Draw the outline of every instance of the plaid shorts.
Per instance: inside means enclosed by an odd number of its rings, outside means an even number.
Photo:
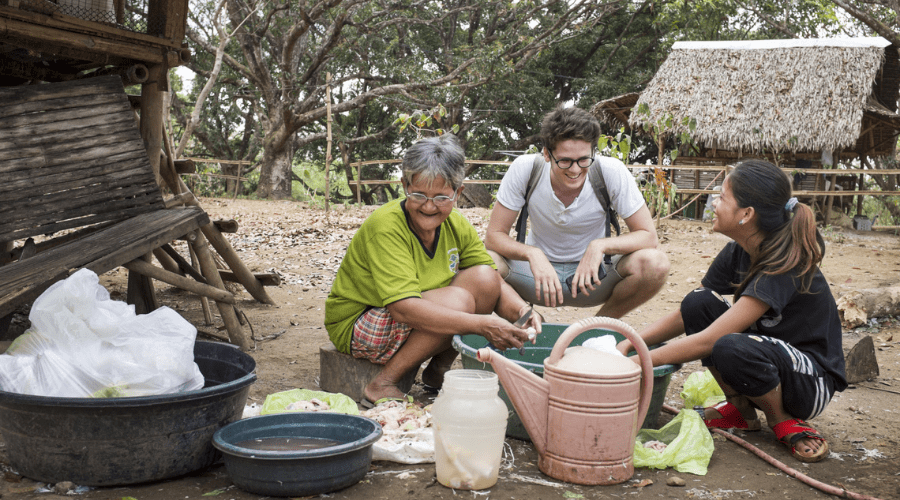
[[[372,308],[361,315],[354,325],[351,342],[351,354],[356,358],[366,359],[377,364],[385,364],[400,348],[407,339],[412,328],[406,324],[394,321],[391,317],[387,308]]]

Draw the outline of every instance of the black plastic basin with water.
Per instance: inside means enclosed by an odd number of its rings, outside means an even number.
[[[66,398],[25,395],[0,391],[0,433],[6,444],[6,453],[11,465],[18,473],[35,480],[51,483],[71,481],[78,485],[107,486],[149,482],[183,475],[213,464],[220,456],[210,442],[215,431],[241,417],[251,385],[256,379],[256,364],[252,357],[229,344],[197,341],[194,348],[195,361],[206,380],[205,387],[199,390],[156,396],[115,398]]]

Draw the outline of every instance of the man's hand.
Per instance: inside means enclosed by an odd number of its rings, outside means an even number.
[[[548,307],[556,307],[557,304],[562,304],[564,298],[561,284],[555,270],[543,251],[533,246],[533,250],[528,260],[535,282],[535,296],[539,299],[543,298],[544,305]]]
[[[589,244],[578,266],[572,279],[571,290],[573,298],[577,297],[578,291],[586,295],[593,291],[600,283],[599,270],[602,264],[604,253],[603,241],[599,239],[595,239]]]

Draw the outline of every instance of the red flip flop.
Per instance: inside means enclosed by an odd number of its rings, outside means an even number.
[[[722,415],[722,418],[714,419],[705,419],[705,408],[700,406],[693,407],[699,414],[708,428],[729,429],[733,428],[751,431],[757,431],[761,429],[761,424],[758,418],[749,421],[745,420],[735,405],[726,401],[720,403],[711,407]]]
[[[817,430],[804,421],[799,419],[792,419],[779,423],[772,427],[777,439],[791,450],[792,455],[801,462],[812,463],[818,462],[822,460],[827,456],[829,449],[827,441],[819,434]],[[822,444],[814,455],[802,455],[797,452],[796,444],[800,439],[809,438],[822,441]],[[789,438],[785,437],[790,434],[794,434]]]

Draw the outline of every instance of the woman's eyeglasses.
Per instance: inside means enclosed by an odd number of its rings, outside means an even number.
[[[408,199],[418,203],[424,203],[430,200],[438,207],[444,207],[452,205],[456,198],[456,193],[452,198],[445,195],[440,195],[433,197],[429,197],[421,193],[415,192],[407,192],[406,195]]]
[[[552,151],[548,150],[551,158],[557,165],[561,169],[569,169],[575,164],[582,168],[587,168],[592,164],[593,160],[594,149],[592,148],[591,156],[583,157],[576,159],[566,158],[556,159],[553,155]]]

